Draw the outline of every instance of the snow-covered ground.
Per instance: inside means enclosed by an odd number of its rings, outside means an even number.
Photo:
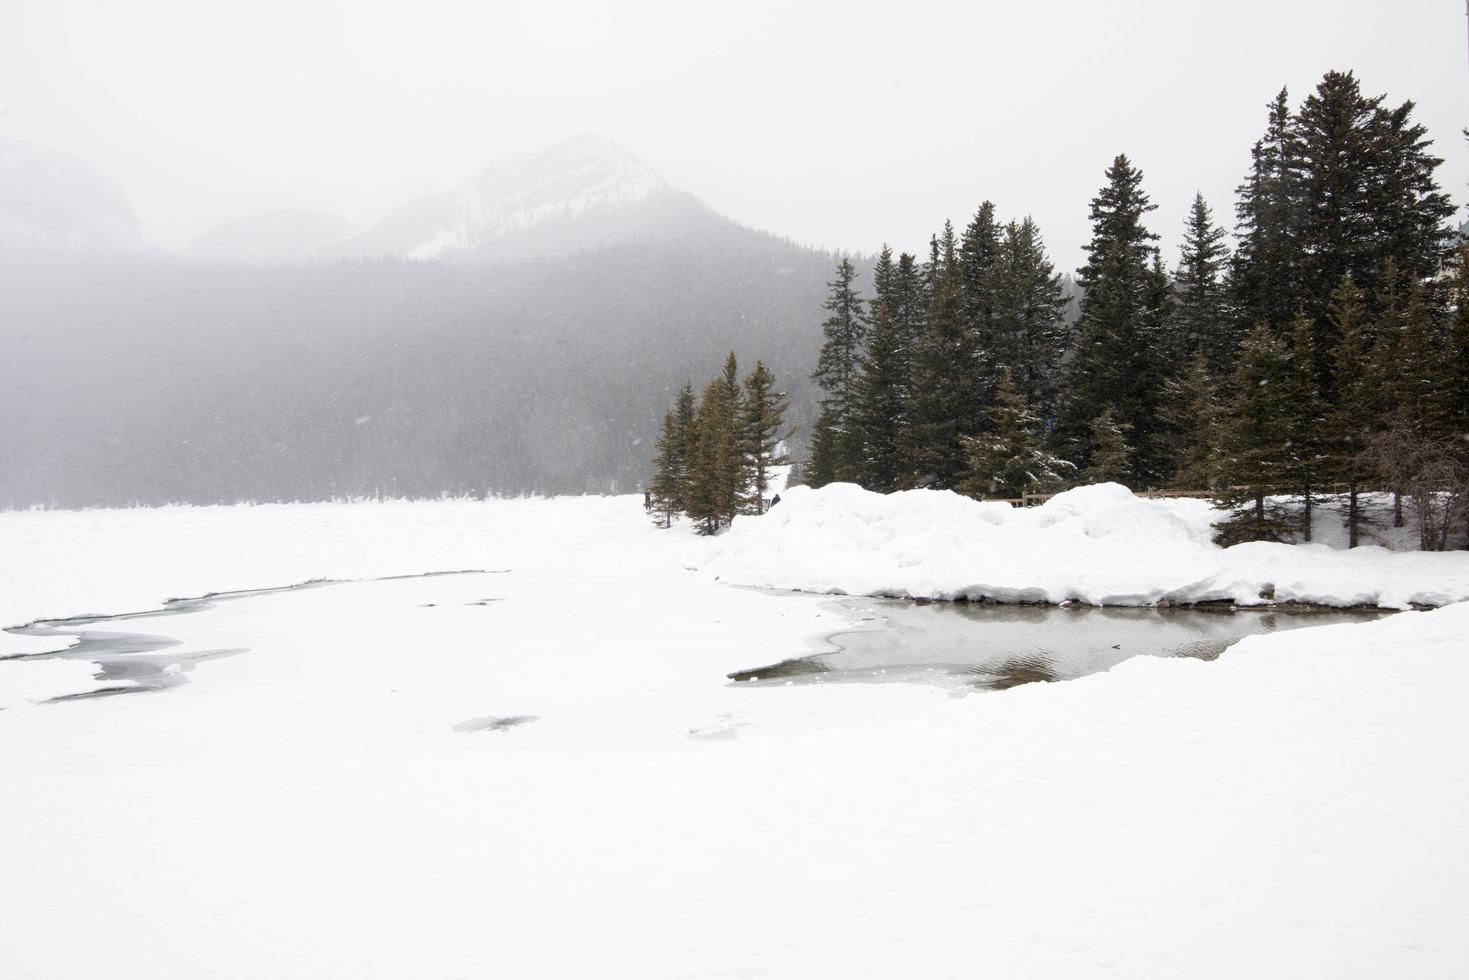
[[[764,521],[738,522],[710,568],[727,582],[816,592],[1059,603],[1071,600],[1103,606],[1228,601],[1243,605],[1291,601],[1335,606],[1432,607],[1469,598],[1469,553],[1398,551],[1375,545],[1349,550],[1325,542],[1306,545],[1251,543],[1225,549],[1212,544],[1212,524],[1220,516],[1209,501],[1194,499],[1144,500],[1116,483],[1078,488],[1027,510],[1000,503],[982,503],[945,491],[917,490],[883,496],[848,484],[837,484],[818,490],[792,488]],[[1316,522],[1325,531],[1334,530],[1325,519]],[[1340,545],[1340,534],[1325,536]]]
[[[200,611],[112,621],[94,628],[172,636],[181,667],[198,651],[244,651],[197,662],[170,691],[37,705],[33,699],[91,683],[64,660],[0,661],[0,974],[8,978],[795,977],[1463,977],[1469,969],[1469,786],[1467,605],[1246,639],[1216,662],[1139,658],[1084,679],[960,697],[928,684],[736,686],[724,674],[805,653],[848,619],[820,595],[773,595],[726,584],[785,534],[826,542],[797,519],[809,506],[797,489],[774,511],[713,540],[651,527],[637,498],[287,506],[0,514],[0,622],[156,608],[165,598],[334,578],[358,581],[221,601]],[[1186,534],[1149,548],[1119,538],[1120,575],[1173,574]],[[830,543],[830,576],[865,574],[862,554]],[[1463,555],[1394,592],[1418,595],[1431,573],[1452,584],[1465,576]],[[974,533],[966,523],[915,541],[909,555]],[[1062,519],[1034,534],[1036,554],[1059,554]],[[1068,537],[1084,555],[1101,546],[1080,515]],[[768,565],[816,569],[796,552],[767,557]],[[896,546],[875,531],[865,546],[889,557]],[[469,574],[375,580],[387,576],[473,569]],[[11,638],[30,647],[55,648],[54,638]]]

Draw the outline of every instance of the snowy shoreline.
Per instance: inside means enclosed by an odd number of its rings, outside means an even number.
[[[850,593],[839,590],[820,591],[795,588],[771,590],[790,594],[837,597],[869,598],[905,602],[917,605],[940,604],[1010,606],[1044,608],[1068,608],[1081,606],[1152,609],[1162,611],[1174,609],[1227,615],[1237,613],[1289,613],[1305,615],[1318,612],[1354,612],[1383,614],[1407,611],[1430,611],[1462,600],[1454,599],[1441,603],[1409,603],[1406,607],[1365,604],[1342,605],[1294,600],[1275,601],[1267,600],[1249,604],[1242,604],[1226,599],[1177,602],[1165,600],[1150,604],[1088,603],[1072,600],[1053,601],[1041,600],[1009,600],[964,594],[941,597],[876,592],[870,593]]]
[[[1080,487],[1027,510],[972,500],[950,492],[917,490],[881,495],[844,483],[819,489],[793,487],[770,513],[755,519],[740,519],[711,550],[704,568],[720,582],[813,593],[1038,605],[1203,606],[1393,610],[1436,608],[1469,598],[1469,552],[1397,551],[1374,545],[1348,550],[1321,542],[1308,544],[1246,543],[1223,549],[1212,542],[1212,523],[1219,516],[1209,502],[1195,499],[1142,499],[1117,484]]]

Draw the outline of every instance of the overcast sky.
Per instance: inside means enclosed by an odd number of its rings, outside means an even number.
[[[884,241],[916,251],[946,216],[962,224],[982,198],[994,199],[1003,216],[1035,216],[1061,268],[1075,268],[1088,233],[1087,207],[1112,156],[1125,151],[1144,172],[1170,262],[1174,262],[1184,212],[1196,188],[1227,218],[1270,98],[1286,84],[1296,104],[1328,68],[1355,68],[1366,93],[1415,100],[1446,162],[1439,177],[1458,203],[1466,199],[1469,157],[1459,133],[1469,121],[1469,72],[1464,4],[1458,0],[1064,0],[998,3],[598,2],[250,0],[232,4],[201,0],[5,0],[0,7],[0,135],[76,152],[118,179],[132,199],[150,241],[179,246],[225,218],[270,207],[313,207],[364,222],[416,195],[447,188],[502,153],[537,149],[583,131],[612,136],[676,184],[742,222],[823,247],[871,251]]]

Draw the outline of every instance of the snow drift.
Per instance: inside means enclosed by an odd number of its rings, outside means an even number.
[[[815,489],[794,487],[767,516],[737,520],[706,567],[722,581],[753,586],[831,593],[1048,603],[1075,601],[1098,605],[1143,605],[1227,601],[1242,605],[1288,602],[1403,609],[1416,604],[1436,606],[1469,598],[1469,553],[1397,552],[1373,545],[1346,551],[1322,544],[1296,545],[1252,543],[1223,548],[1213,545],[1211,523],[1219,515],[1207,502],[1189,499],[1146,501],[1116,483],[1076,488],[1031,509],[975,501],[948,491],[913,490],[883,496],[846,483]]]

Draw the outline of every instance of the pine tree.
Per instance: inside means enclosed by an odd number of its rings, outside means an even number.
[[[888,301],[874,303],[873,326],[868,345],[861,361],[861,371],[856,383],[853,426],[861,447],[858,478],[863,487],[885,493],[898,489],[902,484],[906,469],[901,452],[907,420],[908,382],[902,341],[889,310]]]
[[[688,443],[686,511],[702,534],[713,534],[730,523],[743,507],[749,479],[749,466],[741,424],[744,417],[743,398],[735,355],[731,352],[727,357],[722,375],[709,383],[702,392],[695,414]]]
[[[728,491],[727,475],[738,452],[733,413],[727,386],[721,378],[709,382],[701,392],[689,443],[689,461],[686,500],[686,512],[701,534],[713,535],[726,523],[733,510]]]
[[[1239,241],[1232,263],[1231,285],[1237,316],[1233,333],[1238,337],[1255,324],[1273,324],[1283,330],[1300,302],[1299,288],[1301,255],[1296,240],[1299,231],[1301,202],[1300,169],[1287,90],[1283,88],[1269,106],[1266,135],[1253,147],[1251,172],[1238,190],[1236,236]],[[1229,350],[1232,356],[1237,343]]]
[[[1301,313],[1295,319],[1292,333],[1289,370],[1282,421],[1287,437],[1286,455],[1282,475],[1287,487],[1302,499],[1301,540],[1312,541],[1314,505],[1320,488],[1328,482],[1331,462],[1326,443],[1326,404],[1319,394],[1313,349],[1312,322]]]
[[[742,438],[744,455],[753,481],[751,489],[751,501],[755,514],[763,513],[765,508],[765,495],[769,485],[769,472],[772,466],[783,465],[787,462],[777,451],[782,438],[780,431],[788,405],[786,393],[775,389],[775,378],[760,360],[755,369],[744,381]]]
[[[962,315],[958,263],[952,226],[947,224],[929,275],[932,299],[927,324],[914,355],[911,421],[904,432],[904,454],[909,470],[918,476],[917,484],[943,490],[956,485],[968,462],[959,436],[976,431],[980,407],[976,403],[975,356],[972,332],[965,328]]]
[[[1423,128],[1411,124],[1411,101],[1392,111],[1383,107],[1384,96],[1365,98],[1353,73],[1329,72],[1302,105],[1292,131],[1299,163],[1299,227],[1292,240],[1300,256],[1299,303],[1314,323],[1316,367],[1323,391],[1331,395],[1335,387],[1330,354],[1337,341],[1326,309],[1342,276],[1347,274],[1364,291],[1368,312],[1380,313],[1382,293],[1389,287],[1385,263],[1391,257],[1400,274],[1423,280],[1436,273],[1447,242],[1445,223],[1454,209],[1432,178],[1440,160],[1428,154]]]
[[[809,456],[802,471],[807,484],[813,488],[820,488],[836,481],[836,443],[839,437],[831,409],[822,408],[813,427],[809,448]]]
[[[1278,510],[1268,504],[1267,496],[1288,487],[1291,434],[1288,421],[1293,382],[1289,351],[1270,326],[1256,325],[1242,343],[1233,380],[1233,395],[1227,407],[1225,427],[1221,430],[1221,471],[1229,487],[1219,498],[1232,514],[1217,524],[1216,542],[1226,545],[1255,540],[1284,541],[1290,530]]]
[[[655,476],[650,489],[650,497],[659,525],[665,528],[670,527],[675,516],[686,509],[689,483],[688,462],[688,451],[694,415],[694,404],[691,386],[686,383],[680,391],[675,407],[665,415],[661,436],[656,443]]]
[[[1165,311],[1158,307],[1167,291],[1159,281],[1152,242],[1157,237],[1142,224],[1143,215],[1155,208],[1141,188],[1142,175],[1123,154],[1117,157],[1107,171],[1107,183],[1091,203],[1093,236],[1086,248],[1089,257],[1078,278],[1086,291],[1082,301],[1075,353],[1068,372],[1070,399],[1067,433],[1079,446],[1085,459],[1092,452],[1086,423],[1110,407],[1117,422],[1130,426],[1137,451],[1127,481],[1148,484],[1166,477],[1166,453],[1153,439],[1160,426],[1157,409],[1164,375],[1163,338],[1156,334]]]
[[[1183,373],[1167,382],[1161,410],[1169,441],[1173,466],[1172,486],[1181,489],[1213,489],[1220,483],[1218,429],[1221,421],[1216,384],[1204,352],[1199,352],[1191,359]]]
[[[994,361],[1002,372],[1008,369],[1017,390],[1047,426],[1054,424],[1058,409],[1058,369],[1070,339],[1064,315],[1068,300],[1060,278],[1054,271],[1035,223],[1028,217],[1019,223],[1011,222],[1003,230],[998,261],[994,269],[995,290]]]
[[[1335,402],[1329,416],[1329,458],[1334,479],[1348,483],[1348,510],[1346,520],[1349,547],[1356,547],[1367,521],[1359,500],[1361,483],[1367,474],[1365,454],[1371,434],[1381,426],[1384,416],[1382,391],[1373,366],[1377,333],[1367,316],[1364,293],[1348,276],[1344,275],[1335,290],[1328,311],[1336,344],[1332,351],[1333,371],[1338,380]]]
[[[968,470],[956,490],[969,496],[1008,499],[1022,498],[1026,493],[1041,493],[1062,488],[1075,474],[1075,465],[1044,451],[1039,434],[1039,422],[1016,387],[1009,372],[1004,371],[998,384],[995,402],[988,411],[990,425],[982,437],[960,437],[968,457]]]
[[[1001,230],[995,216],[994,203],[984,201],[963,233],[958,248],[958,278],[960,315],[966,328],[971,334],[971,351],[975,361],[972,376],[977,387],[974,397],[976,405],[989,404],[999,376],[999,366],[1006,354],[1002,349],[998,326],[997,268],[1001,260]]]
[[[743,389],[739,379],[738,362],[735,354],[732,350],[727,356],[720,381],[724,388],[728,414],[727,423],[730,448],[728,455],[723,461],[719,476],[721,492],[722,518],[726,525],[748,505],[748,487],[751,476],[751,460],[747,453],[747,442],[743,425],[746,418],[746,408]]]
[[[1420,280],[1412,279],[1408,285],[1399,320],[1399,331],[1395,348],[1398,370],[1391,399],[1403,409],[1411,423],[1424,435],[1453,434],[1454,403],[1456,393],[1452,389],[1453,336],[1446,317],[1441,316],[1430,299],[1429,288]]]
[[[1174,315],[1174,330],[1180,354],[1186,359],[1200,353],[1206,357],[1210,371],[1216,374],[1228,370],[1238,343],[1237,332],[1227,316],[1224,285],[1222,277],[1228,258],[1224,229],[1214,225],[1211,211],[1201,192],[1196,194],[1186,224],[1180,263],[1176,277],[1177,303]]]
[[[1446,432],[1469,438],[1469,245],[1460,245],[1453,267],[1452,302],[1452,317],[1448,327],[1446,349],[1441,360],[1443,375],[1442,382],[1447,410]]]
[[[924,284],[924,274],[913,254],[901,253],[891,280],[890,295],[885,300],[902,353],[901,363],[903,376],[911,381],[912,363],[915,350],[926,328],[929,303],[929,297]]]
[[[1086,466],[1080,474],[1084,484],[1114,483],[1126,483],[1132,470],[1133,448],[1129,445],[1128,436],[1131,430],[1130,424],[1116,420],[1111,405],[1104,407],[1100,415],[1089,422],[1091,452]]]
[[[838,264],[836,278],[828,283],[829,293],[823,307],[831,314],[823,323],[824,341],[812,379],[823,391],[820,403],[824,414],[828,415],[832,438],[830,449],[833,474],[837,480],[854,480],[857,474],[859,446],[851,426],[859,358],[869,331],[865,306],[854,285],[856,270],[845,256]]]

